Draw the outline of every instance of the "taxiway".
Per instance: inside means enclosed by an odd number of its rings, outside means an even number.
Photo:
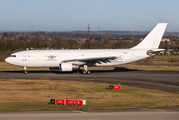
[[[117,120],[121,119],[130,120],[142,120],[146,119],[159,120],[169,120],[167,119],[178,120],[179,118],[179,107],[169,107],[167,108],[139,108],[129,109],[109,110],[92,110],[80,111],[76,110],[66,111],[20,111],[4,112],[0,112],[0,119],[3,120],[25,120],[23,119],[30,120],[47,120],[51,119],[56,120],[62,119],[67,120],[83,120],[81,119],[90,120],[94,119],[97,120],[110,120],[108,119]]]
[[[28,74],[24,74],[24,72],[22,71],[0,71],[0,78],[4,78],[23,79],[41,79],[46,80],[44,79],[55,80],[62,80],[81,81],[87,81],[104,83],[115,84],[127,85],[137,87],[159,90],[163,91],[179,93],[179,71],[168,71],[154,70],[148,71],[150,70],[142,70],[144,71],[136,70],[125,69],[121,69],[119,70],[97,70],[91,71],[91,74],[83,74],[71,72],[48,71],[28,71]]]

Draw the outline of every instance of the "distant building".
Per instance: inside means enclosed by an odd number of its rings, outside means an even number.
[[[51,41],[51,38],[49,37],[47,37],[47,40]]]
[[[87,38],[80,38],[82,39],[78,39],[77,42],[83,42],[87,40]]]
[[[144,39],[142,38],[141,37],[139,41],[142,41]]]
[[[170,42],[170,39],[163,38],[161,41],[165,41]]]

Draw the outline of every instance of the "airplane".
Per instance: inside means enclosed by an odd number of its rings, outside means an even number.
[[[47,67],[51,70],[57,69],[63,72],[64,71],[71,71],[76,70],[77,72],[81,72],[84,74],[89,74],[90,72],[87,67],[94,66],[101,66],[99,67],[108,66],[113,66],[125,64],[144,59],[155,55],[165,51],[165,49],[158,49],[160,43],[167,25],[167,23],[158,23],[152,31],[137,45],[129,49],[66,49],[48,50],[50,49],[44,50],[26,50],[13,53],[8,57],[4,60],[8,63],[13,65],[18,66],[24,67],[24,73],[27,73],[27,67]],[[84,67],[84,71],[80,70],[80,67]]]

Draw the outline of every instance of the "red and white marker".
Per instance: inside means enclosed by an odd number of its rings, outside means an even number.
[[[86,100],[70,99],[51,99],[50,102],[50,104],[63,105],[79,105],[83,106],[86,105]]]
[[[121,89],[121,85],[110,85],[109,84],[108,89]]]

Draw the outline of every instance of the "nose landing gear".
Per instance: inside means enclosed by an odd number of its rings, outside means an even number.
[[[27,74],[27,69],[28,68],[24,67],[24,74]]]

